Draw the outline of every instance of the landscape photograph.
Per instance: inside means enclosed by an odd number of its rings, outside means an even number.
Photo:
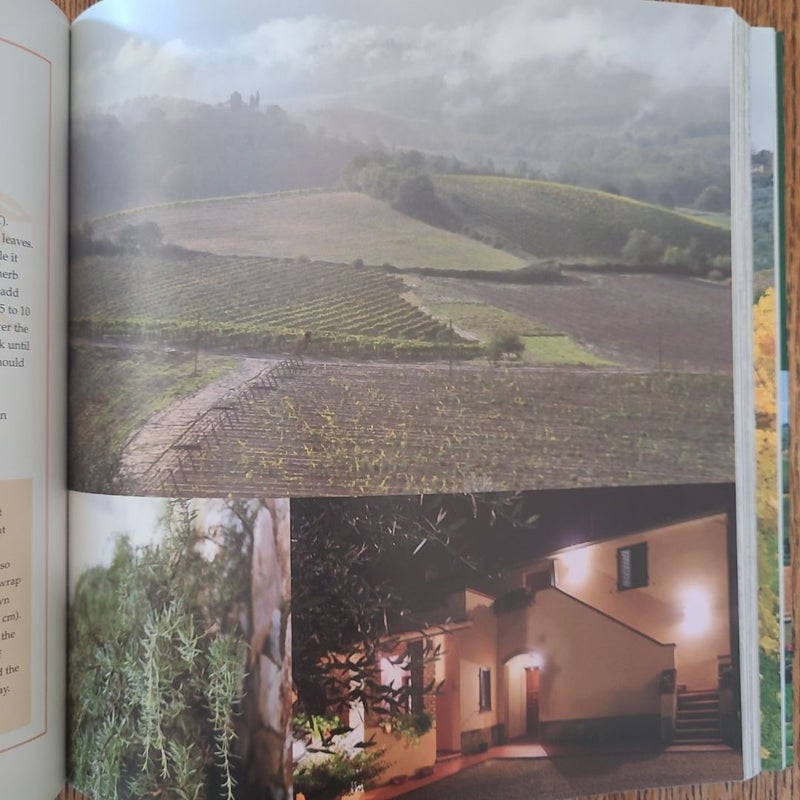
[[[292,497],[731,481],[734,461],[730,213],[730,18],[705,9],[617,0],[598,10],[589,2],[442,3],[435,12],[397,5],[379,12],[347,3],[305,2],[271,10],[240,0],[225,11],[192,7],[191,25],[179,13],[132,31],[110,2],[75,25],[71,271],[70,276],[71,486],[85,492],[213,498],[225,492]]]

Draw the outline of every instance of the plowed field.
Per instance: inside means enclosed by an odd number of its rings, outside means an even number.
[[[447,491],[729,481],[733,471],[731,379],[723,375],[461,367],[451,376],[445,367],[399,367],[395,365],[318,364],[260,395],[226,399],[217,425],[183,435],[179,447],[167,448],[157,464],[128,479],[133,492],[195,496],[261,492],[289,496],[389,492]]]

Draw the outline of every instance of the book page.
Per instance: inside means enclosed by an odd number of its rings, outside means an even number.
[[[442,2],[433,10],[402,2],[369,6],[338,0],[174,4],[105,0],[73,27],[71,295],[71,546],[72,782],[92,799],[147,796],[168,786],[205,798],[363,795],[480,796],[481,780],[509,787],[509,796],[554,796],[743,777],[756,768],[757,706],[741,704],[740,668],[756,651],[740,647],[740,619],[756,605],[738,591],[755,570],[736,539],[756,543],[746,510],[754,449],[739,435],[752,420],[751,350],[733,330],[752,325],[744,230],[733,232],[732,161],[744,130],[734,127],[734,16],[727,10],[642,2]],[[658,759],[681,752],[679,776]],[[733,180],[751,176],[747,153]]]
[[[785,330],[781,286],[784,267],[782,254],[779,185],[782,155],[779,144],[778,75],[774,67],[779,60],[776,33],[770,29],[754,28],[751,32],[751,84],[752,88],[751,127],[754,275],[754,329],[756,406],[757,502],[759,537],[759,672],[761,679],[762,764],[764,769],[781,769],[792,763],[791,728],[792,709],[791,694],[791,598],[784,595],[784,577],[789,565],[788,535],[783,528],[788,519],[786,451],[788,447],[788,401],[786,372],[783,362]]]
[[[0,138],[0,737],[0,795],[11,798],[50,798],[64,780],[65,597],[66,555],[66,478],[65,474],[66,352],[64,341],[66,310],[66,204],[68,60],[68,25],[62,14],[48,2],[18,3],[1,0],[0,5],[0,104],[4,110]]]

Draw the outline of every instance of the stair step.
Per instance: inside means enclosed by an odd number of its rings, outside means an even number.
[[[678,744],[695,745],[703,745],[718,744],[722,742],[719,717],[719,692],[715,690],[703,690],[687,691],[683,689],[677,693],[677,702],[674,737],[673,741]]]
[[[699,746],[704,745],[719,745],[723,744],[723,740],[717,736],[713,738],[681,739],[677,738],[673,740],[673,744],[680,745],[695,745]]]
[[[706,696],[696,697],[685,697],[678,694],[678,700],[679,704],[688,705],[717,704],[719,703],[719,698]]]
[[[682,708],[703,708],[712,707],[716,708],[719,704],[719,700],[715,699],[711,700],[682,700],[678,697],[678,706]]]
[[[701,723],[686,725],[676,724],[675,730],[678,731],[688,733],[696,733],[706,731],[719,731],[721,726],[715,721],[704,721]]]
[[[698,707],[691,706],[687,707],[678,707],[677,713],[689,716],[696,716],[701,715],[712,716],[718,713],[719,709],[719,706],[711,707]]]

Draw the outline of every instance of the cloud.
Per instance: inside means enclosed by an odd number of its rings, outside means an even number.
[[[119,50],[112,64],[112,69],[117,72],[127,72],[125,71],[145,68],[151,64],[157,51],[153,44],[150,42],[139,39],[132,38],[127,40]]]
[[[601,5],[585,0],[508,0],[504,2],[442,0],[434,15],[425,13],[412,1],[381,15],[372,8],[345,0],[330,2],[297,0],[295,14],[287,4],[276,3],[284,14],[265,20],[260,4],[240,4],[236,27],[199,30],[195,15],[192,36],[177,35],[179,20],[172,20],[168,37],[129,35],[112,51],[98,38],[76,26],[81,50],[85,53],[76,86],[81,87],[80,104],[108,105],[141,94],[177,95],[208,102],[221,102],[235,89],[246,92],[258,89],[268,101],[306,105],[319,96],[343,98],[352,103],[403,81],[428,83],[435,78],[446,90],[516,75],[527,68],[534,74],[541,64],[580,62],[588,70],[634,69],[650,75],[657,85],[672,89],[690,82],[724,85],[728,79],[729,16],[716,9],[627,0],[614,0]]]

